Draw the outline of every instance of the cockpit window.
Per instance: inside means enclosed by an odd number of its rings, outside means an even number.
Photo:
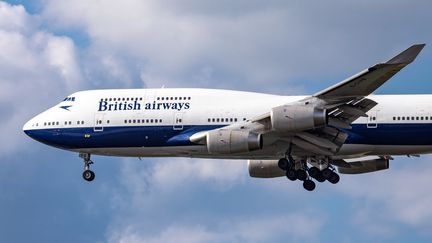
[[[67,97],[62,101],[75,101],[75,97]]]

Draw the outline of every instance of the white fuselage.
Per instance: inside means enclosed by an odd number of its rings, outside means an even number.
[[[245,121],[267,113],[274,107],[302,99],[306,96],[283,96],[246,92],[206,89],[144,89],[112,90],[93,90],[74,93],[58,104],[28,121],[23,128],[26,133],[33,138],[49,145],[73,151],[102,155],[144,157],[153,156],[176,156],[218,158],[257,159],[277,159],[285,154],[289,141],[275,139],[270,136],[264,136],[264,149],[248,153],[221,155],[210,155],[206,146],[191,143],[189,139],[194,133]],[[367,97],[379,104],[368,112],[369,117],[361,117],[353,123],[352,129],[348,130],[349,138],[338,153],[340,157],[357,157],[365,155],[395,155],[432,153],[432,95],[374,95]]]

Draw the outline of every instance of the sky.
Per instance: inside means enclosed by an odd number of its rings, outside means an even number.
[[[423,0],[342,1],[222,0],[218,1],[196,0],[102,0],[98,1],[15,0],[0,2],[0,161],[0,241],[5,242],[279,242],[430,242],[432,238],[432,156],[416,158],[397,157],[392,161],[389,170],[361,175],[342,175],[340,184],[320,183],[313,193],[305,191],[299,182],[291,182],[285,178],[263,179],[249,178],[246,161],[175,158],[148,158],[142,159],[93,156],[96,179],[90,184],[81,178],[83,164],[77,154],[52,148],[31,140],[22,131],[23,124],[32,117],[57,103],[69,94],[84,89],[184,87],[231,89],[287,95],[296,94],[312,94],[381,61],[385,61],[414,43],[427,43],[426,47],[414,63],[404,69],[376,92],[380,94],[417,93],[432,93],[432,60],[431,1]]]

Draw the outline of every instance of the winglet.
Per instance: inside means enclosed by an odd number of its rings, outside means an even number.
[[[409,64],[414,61],[417,56],[423,48],[424,48],[425,44],[415,44],[417,45],[413,45],[393,58],[386,62],[386,64],[405,64],[405,65]]]

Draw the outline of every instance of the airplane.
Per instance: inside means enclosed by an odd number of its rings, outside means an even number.
[[[180,157],[247,160],[250,177],[262,178],[287,177],[290,181],[300,180],[307,191],[314,191],[317,182],[339,183],[340,174],[359,174],[388,169],[393,156],[403,155],[414,156],[432,153],[432,95],[373,95],[372,93],[403,68],[415,60],[426,44],[415,44],[388,61],[374,65],[335,85],[308,96],[287,96],[227,90],[190,88],[124,89],[90,90],[73,93],[59,103],[29,120],[23,127],[25,134],[37,141],[53,147],[78,153],[84,164],[83,178],[87,181],[93,181],[96,175],[90,168],[92,155],[135,157]]]

